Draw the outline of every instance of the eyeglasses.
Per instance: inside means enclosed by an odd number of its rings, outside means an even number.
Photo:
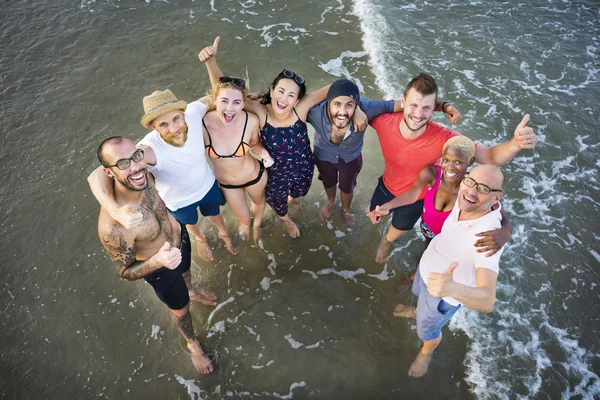
[[[300,85],[305,83],[305,82],[304,78],[298,75],[292,71],[285,69],[282,72],[283,75],[287,78],[291,79],[293,78],[294,79],[296,83],[300,84]]]
[[[117,161],[114,165],[109,165],[105,167],[107,168],[116,167],[121,170],[124,170],[130,167],[131,163],[132,160],[137,163],[138,163],[144,159],[144,151],[141,149],[139,149],[134,152],[130,158],[121,159]]]
[[[502,190],[492,189],[488,186],[477,182],[473,179],[467,176],[466,175],[463,179],[463,183],[467,186],[471,188],[476,186],[476,190],[480,193],[486,195],[490,193],[491,192],[502,192]]]
[[[219,82],[222,83],[227,83],[231,82],[237,86],[241,87],[245,87],[245,81],[239,78],[232,77],[226,76],[222,76],[219,78]]]

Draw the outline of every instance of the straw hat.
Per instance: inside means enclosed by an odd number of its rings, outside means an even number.
[[[154,91],[151,95],[143,97],[143,103],[145,114],[142,118],[141,121],[142,126],[149,128],[152,121],[157,118],[172,111],[180,110],[185,111],[187,106],[186,101],[179,101],[173,93],[168,89],[161,91]]]

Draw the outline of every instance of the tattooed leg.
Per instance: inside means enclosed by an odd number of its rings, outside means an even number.
[[[199,341],[195,337],[191,315],[189,312],[189,304],[181,310],[170,310],[171,317],[186,340],[188,349],[190,350],[191,359],[194,367],[199,373],[204,374],[211,373],[214,369],[211,361],[205,354]]]
[[[177,326],[179,330],[182,334],[188,343],[189,343],[195,340],[195,336],[192,321],[191,315],[189,312],[189,302],[183,309],[179,310],[170,310],[171,317],[173,321]]]
[[[200,302],[205,305],[212,306],[216,306],[217,297],[215,293],[209,290],[205,289],[197,289],[192,286],[191,269],[182,274],[187,287],[190,300]]]

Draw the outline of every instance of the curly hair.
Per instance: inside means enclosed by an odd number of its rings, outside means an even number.
[[[459,135],[453,137],[446,141],[443,147],[443,153],[445,153],[448,148],[452,148],[458,150],[470,160],[474,157],[475,153],[475,145],[473,141],[465,136]]]

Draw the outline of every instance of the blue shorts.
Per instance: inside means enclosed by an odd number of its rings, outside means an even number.
[[[167,305],[169,309],[175,310],[179,310],[185,307],[189,302],[189,295],[187,286],[183,277],[183,273],[189,271],[191,264],[191,246],[188,233],[184,225],[180,223],[181,227],[181,242],[179,248],[183,257],[177,268],[172,270],[165,267],[161,268],[143,278],[150,284],[161,301]]]
[[[420,339],[425,340],[432,340],[438,338],[441,334],[441,329],[446,323],[461,307],[461,305],[453,306],[448,303],[441,298],[433,297],[427,290],[426,284],[421,277],[420,270],[417,270],[411,291],[418,296],[417,311],[416,315],[417,323],[417,333]]]
[[[198,216],[197,209],[199,208],[202,215],[206,217],[215,216],[219,215],[220,211],[220,206],[225,205],[226,201],[224,196],[221,191],[218,184],[215,179],[214,184],[206,195],[197,202],[185,207],[183,207],[174,211],[170,210],[168,211],[181,223],[187,225],[195,225],[198,221]]]
[[[392,215],[392,226],[399,230],[406,231],[411,230],[422,214],[424,201],[421,199],[411,204],[391,209],[390,212]],[[374,210],[376,206],[380,206],[394,199],[396,196],[389,191],[380,176],[377,186],[371,198],[370,211]]]

